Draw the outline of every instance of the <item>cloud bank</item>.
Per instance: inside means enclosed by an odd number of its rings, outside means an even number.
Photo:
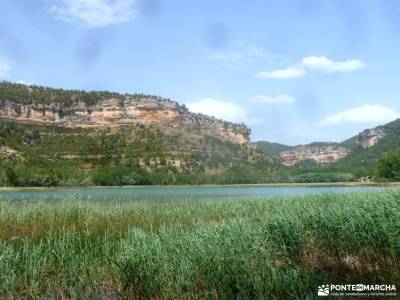
[[[361,61],[357,59],[348,60],[344,61],[334,61],[324,56],[309,56],[303,58],[300,63],[290,67],[284,69],[280,69],[271,71],[263,71],[256,74],[257,77],[263,78],[282,79],[286,79],[299,78],[304,76],[311,72],[328,73],[350,72],[358,70],[367,66]]]
[[[257,77],[264,78],[283,79],[287,79],[303,77],[305,74],[306,76],[306,70],[296,67],[289,67],[285,69],[276,70],[272,71],[265,71],[257,73]]]
[[[357,70],[365,67],[365,64],[359,60],[356,59],[338,62],[331,60],[324,56],[319,57],[315,56],[310,56],[302,59],[300,65],[305,68],[309,70],[329,73],[342,72],[349,72]]]
[[[29,86],[33,85],[33,84],[24,80],[19,80],[15,82],[18,84],[20,84]]]
[[[394,120],[400,117],[400,113],[389,107],[381,105],[375,104],[377,105],[365,105],[358,107],[348,109],[326,117],[317,124],[320,126],[325,126],[342,124],[349,123],[386,123]]]
[[[186,105],[190,111],[197,113],[201,113],[207,115],[212,116],[216,118],[226,120],[231,122],[240,123],[245,123],[251,125],[261,124],[264,120],[249,117],[247,111],[241,106],[233,102],[226,102],[217,100],[213,98],[205,98],[195,102],[191,102]]]

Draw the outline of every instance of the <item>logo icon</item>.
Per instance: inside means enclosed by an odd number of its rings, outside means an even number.
[[[318,296],[328,296],[330,292],[329,285],[322,285],[318,287]]]
[[[361,292],[364,290],[364,285],[362,284],[357,284],[356,287],[356,291]]]

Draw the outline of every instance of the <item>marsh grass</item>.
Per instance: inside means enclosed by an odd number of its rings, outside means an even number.
[[[400,190],[388,190],[383,192],[332,194],[270,199],[216,200],[179,202],[171,201],[157,203],[122,200],[111,202],[80,199],[40,200],[20,202],[0,201],[0,298],[37,298],[55,296],[62,298],[121,298],[196,299],[200,298],[245,299],[263,298],[272,299],[294,299],[315,298],[317,285],[328,283],[400,283]]]

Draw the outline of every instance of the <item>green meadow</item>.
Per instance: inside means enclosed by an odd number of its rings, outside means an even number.
[[[67,299],[252,299],[315,299],[318,285],[329,283],[371,283],[400,284],[400,189],[388,189],[384,191],[310,195],[295,197],[281,197],[268,199],[161,201],[133,201],[126,200],[104,201],[68,198],[56,200],[39,199],[28,201],[0,201],[0,299],[35,299],[42,298]]]

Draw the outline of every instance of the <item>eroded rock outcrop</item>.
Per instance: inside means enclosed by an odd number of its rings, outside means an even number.
[[[360,145],[363,149],[366,149],[372,147],[378,143],[385,135],[383,129],[367,129],[358,134],[358,141]]]
[[[288,166],[292,166],[301,161],[312,160],[320,164],[324,164],[334,162],[346,156],[350,153],[350,149],[345,147],[334,144],[326,144],[322,145],[305,145],[296,147],[290,150],[285,151],[280,153],[281,160],[284,165]]]
[[[67,106],[56,101],[50,104],[26,104],[18,103],[3,99],[0,99],[0,117],[23,122],[33,122],[60,125],[70,127],[121,126],[119,125],[134,124],[153,125],[163,127],[172,127],[199,131],[203,133],[215,136],[236,143],[244,144],[249,142],[250,129],[243,124],[237,124],[224,121],[200,114],[193,113],[184,107],[173,101],[165,99],[159,99],[148,97],[142,97],[126,96],[122,99],[113,98],[100,101],[93,105],[88,105],[83,102],[78,102],[72,105]]]

